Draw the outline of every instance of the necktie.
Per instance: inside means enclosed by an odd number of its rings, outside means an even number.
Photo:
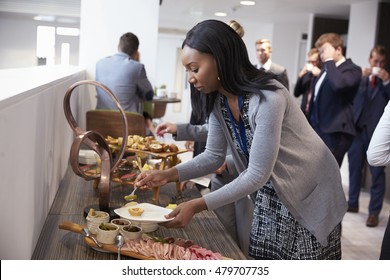
[[[372,76],[371,74],[370,83],[371,88],[375,88],[376,82],[376,78],[373,74]]]
[[[308,91],[307,98],[305,108],[305,114],[308,115],[309,111],[310,104],[313,92],[313,86],[315,78],[313,75],[311,78],[309,89]]]

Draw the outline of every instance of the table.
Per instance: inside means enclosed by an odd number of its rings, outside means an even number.
[[[92,187],[93,182],[85,180],[75,175],[70,167],[61,183],[57,194],[43,228],[32,256],[32,260],[46,260],[50,259],[71,260],[113,260],[117,258],[116,254],[99,252],[94,250],[84,243],[82,235],[60,229],[57,227],[65,221],[69,221],[77,224],[86,225],[83,210],[88,205],[94,205],[98,204],[98,191]],[[196,215],[185,229],[168,229],[160,226],[158,230],[152,233],[154,236],[165,237],[170,236],[178,238],[190,239],[195,243],[214,252],[220,252],[223,256],[234,259],[246,259],[245,256],[227,232],[213,211],[204,211]],[[170,184],[161,187],[160,196],[158,203],[161,206],[165,206],[176,199],[177,203],[201,196],[196,188],[183,190],[182,196],[177,197],[175,184]],[[110,206],[115,207],[120,207],[125,203],[123,196],[128,194],[131,190],[128,186],[116,185],[111,188],[112,190]],[[137,191],[138,202],[147,202],[152,203],[152,191]],[[133,259],[124,255],[121,259]]]
[[[151,117],[152,115],[152,118],[157,119],[162,118],[165,114],[167,104],[172,103],[177,103],[181,102],[181,99],[177,98],[172,98],[164,97],[162,98],[154,97],[154,99],[150,101],[144,102],[142,106],[143,106],[143,111],[144,111],[148,112]],[[147,104],[149,104],[152,106],[147,106]]]

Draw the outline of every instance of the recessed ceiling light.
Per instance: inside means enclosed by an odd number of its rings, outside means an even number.
[[[240,1],[240,4],[243,5],[251,6],[256,4],[256,2],[254,1]]]
[[[215,12],[214,15],[217,16],[222,17],[226,17],[227,15],[227,13],[223,12]]]

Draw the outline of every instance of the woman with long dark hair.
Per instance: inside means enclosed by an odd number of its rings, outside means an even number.
[[[196,213],[206,210],[212,210],[248,196],[252,197],[255,203],[254,213],[246,213],[252,220],[249,248],[249,254],[256,259],[341,259],[341,221],[347,209],[347,205],[341,182],[341,177],[337,162],[332,154],[308,123],[292,96],[273,76],[257,70],[249,60],[245,45],[237,33],[225,23],[214,20],[207,20],[198,24],[188,32],[183,44],[182,62],[188,73],[188,81],[200,92],[207,95],[207,112],[209,116],[208,138],[205,152],[189,161],[163,171],[153,171],[141,173],[136,180],[136,187],[147,188],[164,185],[169,182],[186,180],[205,175],[221,166],[225,159],[226,153],[229,146],[239,176],[221,188],[203,196],[181,204],[167,216],[173,219],[163,224],[167,227],[185,227]]]

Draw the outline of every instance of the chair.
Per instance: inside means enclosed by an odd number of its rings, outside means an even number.
[[[167,103],[165,103],[155,102],[153,108],[153,113],[152,118],[154,119],[158,119],[162,118],[165,114],[167,105]]]
[[[123,136],[123,130],[121,113],[117,110],[107,110],[97,109],[88,111],[87,110],[86,117],[86,128],[88,131],[92,130],[101,133],[105,137],[110,136],[116,138]],[[145,136],[146,132],[144,118],[142,114],[131,112],[126,112],[126,114],[128,125],[128,135],[138,135]]]

